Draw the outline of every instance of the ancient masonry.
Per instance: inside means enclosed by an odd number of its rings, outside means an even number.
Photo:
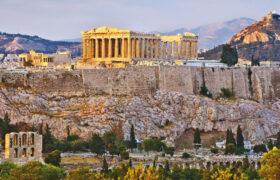
[[[106,94],[113,95],[126,95],[131,96],[145,94],[151,94],[158,90],[179,92],[191,95],[199,95],[200,89],[204,82],[208,89],[212,93],[214,98],[221,94],[221,88],[227,88],[234,92],[237,97],[248,99],[253,99],[261,103],[270,102],[276,98],[280,98],[280,68],[239,68],[233,69],[193,67],[179,66],[165,66],[143,67],[138,66],[136,67],[105,69],[89,69],[69,71],[45,72],[13,73],[10,71],[4,71],[0,72],[0,79],[3,85],[10,87],[23,87],[30,88],[37,92],[50,96],[60,95],[69,97],[73,96],[94,95]]]
[[[153,34],[139,33],[128,30],[123,30],[115,28],[107,27],[100,27],[100,28],[89,30],[91,31],[83,31],[82,33],[83,45],[82,43],[83,49],[82,54],[84,62],[89,63],[98,63],[102,62],[107,63],[115,63],[122,62],[132,64],[134,64],[138,61],[145,60],[149,60],[153,61],[160,60],[189,59],[197,59],[197,46],[198,36],[194,34],[189,33],[185,33],[184,35],[179,34],[176,36],[162,36],[158,34]]]
[[[17,133],[13,132],[14,133],[6,134],[5,139],[5,159],[12,162],[19,164],[24,164],[29,161],[32,160],[43,162],[42,155],[42,135],[40,135],[34,132],[21,132]]]

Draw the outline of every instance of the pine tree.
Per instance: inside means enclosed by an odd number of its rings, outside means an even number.
[[[102,172],[106,174],[109,172],[108,168],[108,164],[106,160],[105,155],[104,157],[102,169]]]
[[[193,144],[194,143],[195,148],[199,148],[201,143],[201,141],[200,132],[198,128],[195,129]]]
[[[170,171],[169,162],[167,159],[165,162],[165,170],[164,168],[165,172],[169,172]]]
[[[130,148],[132,149],[137,148],[137,143],[135,137],[134,128],[133,124],[131,127],[130,134]]]
[[[242,134],[242,130],[240,126],[241,125],[238,125],[236,138],[237,142],[237,147],[242,148],[244,148],[244,138]]]
[[[132,167],[132,161],[130,157],[129,161],[129,165],[128,163],[129,167]]]

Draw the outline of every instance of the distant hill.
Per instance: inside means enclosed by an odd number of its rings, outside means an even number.
[[[255,59],[263,60],[267,60],[280,61],[280,56],[279,58],[280,50],[280,15],[274,14],[270,12],[268,16],[264,17],[259,21],[243,29],[234,35],[227,43],[237,47],[239,58],[250,60],[253,55]],[[218,47],[209,51],[204,54],[207,59],[219,58],[221,53],[222,47]]]
[[[198,45],[200,49],[211,49],[222,44],[224,44],[236,33],[245,27],[249,26],[250,25],[255,22],[255,20],[243,17],[241,18],[235,19],[230,21],[219,23],[214,23],[197,27],[197,28],[190,29],[184,28],[177,29],[169,32],[163,33],[161,34],[168,35],[175,35],[179,33],[183,34],[185,32],[190,32],[199,35],[199,41]]]
[[[59,50],[61,51],[66,50],[71,51],[73,56],[79,56],[81,53],[81,43],[75,42],[57,41],[53,41],[41,38],[37,36],[33,36],[18,34],[11,34],[0,32],[0,54],[16,54],[30,52],[28,51],[33,50],[46,53],[54,53]]]

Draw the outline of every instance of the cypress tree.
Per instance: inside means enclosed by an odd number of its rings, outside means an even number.
[[[131,127],[130,134],[130,148],[132,149],[137,148],[137,143],[135,137],[134,128],[133,124]]]
[[[193,144],[194,142],[195,148],[199,148],[201,146],[199,145],[195,145],[197,144],[201,144],[201,141],[200,132],[198,128],[195,129]]]
[[[164,168],[165,172],[169,172],[170,171],[169,162],[167,159],[165,162],[165,170]]]
[[[268,145],[268,149],[271,150],[273,149],[273,144],[271,139],[269,139]]]
[[[240,126],[241,125],[238,125],[236,138],[237,142],[237,147],[244,148],[244,138],[242,134],[242,130]]]
[[[106,174],[109,172],[108,168],[108,164],[106,160],[105,155],[104,157],[102,169],[102,171],[105,175]]]
[[[229,129],[227,129],[226,138],[226,145],[229,144],[229,135],[230,137],[229,133]]]

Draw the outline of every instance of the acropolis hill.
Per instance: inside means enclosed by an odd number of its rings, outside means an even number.
[[[79,135],[83,138],[90,138],[92,132],[103,133],[111,129],[113,125],[122,122],[125,137],[128,137],[130,124],[134,123],[136,131],[136,137],[141,138],[166,136],[166,143],[173,144],[192,129],[197,127],[206,132],[205,137],[209,137],[218,138],[217,136],[223,136],[227,128],[236,128],[239,123],[244,131],[245,137],[251,140],[257,140],[274,135],[279,131],[280,105],[280,96],[279,85],[280,72],[279,68],[250,68],[230,69],[180,66],[156,66],[152,67],[136,67],[105,69],[89,69],[69,71],[22,73],[1,72],[0,77],[2,81],[0,93],[0,116],[8,111],[13,123],[20,122],[37,125],[43,122],[49,124],[55,136],[61,138],[66,137],[67,127],[71,128],[71,133]],[[234,101],[209,99],[198,95],[203,82],[212,94],[214,98],[219,97],[222,88],[232,89],[238,99]],[[173,122],[169,127],[161,128],[167,118]]]

